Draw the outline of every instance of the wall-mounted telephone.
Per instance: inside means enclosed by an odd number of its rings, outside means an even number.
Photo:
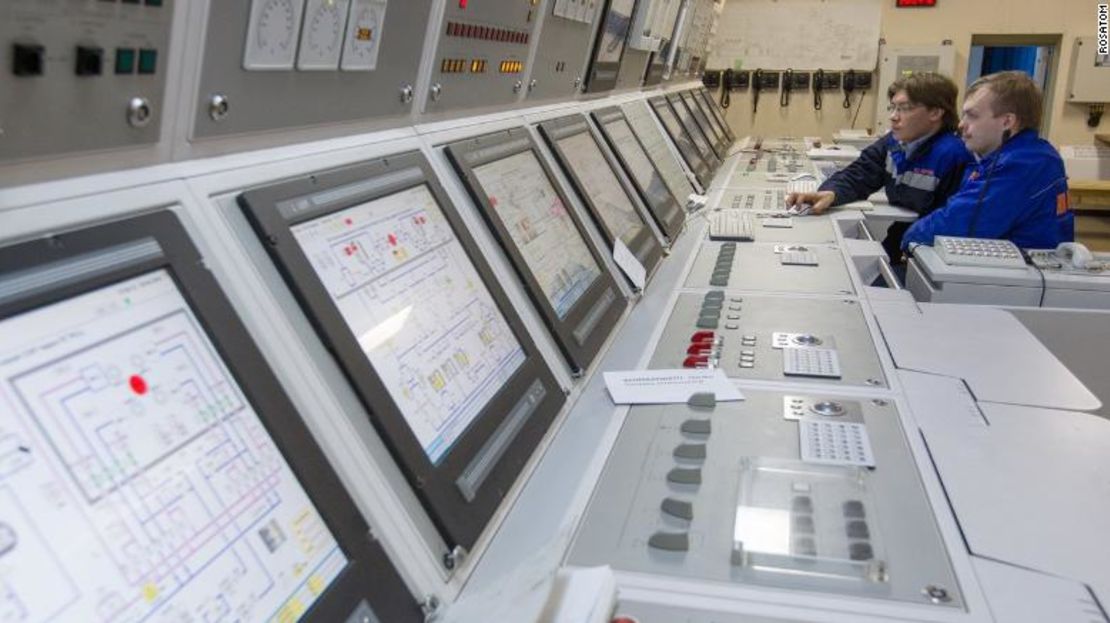
[[[771,71],[765,71],[761,69],[756,69],[753,73],[752,79],[753,99],[753,113],[758,110],[759,97],[762,90],[775,89],[779,88],[779,72]]]
[[[793,91],[798,90],[803,90],[809,87],[810,81],[810,76],[809,72],[796,72],[792,69],[788,69],[783,73],[782,80],[782,89],[780,95],[780,106],[785,107],[789,106],[790,97]]]
[[[720,86],[721,82],[722,70],[706,70],[702,77],[703,84],[707,89],[714,90]]]
[[[1012,242],[1008,240],[935,236],[933,246],[938,258],[950,266],[968,266],[1002,268],[1026,268],[1026,263],[1019,248]]]
[[[747,89],[750,84],[751,71],[730,70],[725,70],[722,80],[726,89],[731,90]]]
[[[1079,270],[1093,272],[1100,272],[1110,270],[1110,262],[1097,260],[1091,252],[1083,244],[1072,242],[1059,243],[1055,250],[1033,250],[1029,252],[1030,258],[1034,265],[1042,269],[1071,270]]]
[[[822,110],[823,104],[822,99],[823,91],[840,89],[841,75],[839,72],[826,72],[819,68],[814,74],[813,78],[814,110]]]

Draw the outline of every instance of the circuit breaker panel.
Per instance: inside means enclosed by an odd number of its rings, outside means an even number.
[[[118,2],[6,0],[0,7],[0,162],[13,162],[84,152],[149,145],[158,142],[161,128],[173,0],[153,0]]]
[[[527,60],[529,51],[536,38],[536,26],[541,8],[539,0],[506,0],[475,2],[461,0],[448,2],[434,48],[430,82],[423,112],[427,114],[508,104],[520,100],[525,89],[524,79],[528,74]]]
[[[205,45],[191,135],[193,140],[316,125],[395,117],[400,125],[411,111],[431,0],[254,0],[249,3],[212,2],[209,7]]]

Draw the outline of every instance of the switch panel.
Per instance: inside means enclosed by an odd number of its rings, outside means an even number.
[[[550,3],[537,39],[537,50],[529,72],[527,98],[533,100],[573,97],[581,87],[592,34],[591,25],[597,15],[599,2],[595,0],[557,0]]]
[[[91,2],[87,0],[7,0],[0,4],[0,99],[0,166],[80,153],[151,145],[158,141],[164,112],[163,98],[167,76],[162,65],[168,51],[174,2]],[[129,114],[129,102],[142,100],[144,115],[140,124]]]
[[[210,2],[199,89],[193,95],[193,142],[211,138],[350,122],[380,120],[383,125],[399,125],[408,120],[432,0],[255,0],[251,2]],[[220,106],[214,109],[212,99],[218,95]]]
[[[424,112],[430,114],[488,106],[509,104],[522,99],[527,91],[526,77],[530,69],[527,65],[530,50],[537,39],[536,26],[542,4],[528,0],[484,0],[480,2],[461,3],[448,2],[434,45],[433,67]],[[440,69],[444,59],[459,59],[464,71],[444,71]],[[466,71],[476,61],[484,61],[490,70],[479,72]],[[433,94],[433,85],[438,85]],[[550,64],[551,58],[543,62]]]

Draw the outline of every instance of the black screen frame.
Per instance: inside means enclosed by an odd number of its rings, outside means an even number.
[[[680,154],[703,188],[708,187],[708,182],[713,172],[708,162],[702,156],[700,151],[688,134],[685,128],[666,100],[664,96],[660,95],[649,99],[648,101],[664,130],[676,146]]]
[[[517,127],[493,133],[461,140],[444,146],[445,152],[474,202],[516,271],[531,299],[576,376],[582,375],[596,357],[622,315],[628,303],[601,255],[590,239],[587,231],[547,162],[526,129]],[[559,317],[514,241],[506,225],[489,201],[475,172],[478,167],[523,153],[530,152],[546,175],[548,181],[561,200],[583,241],[600,270],[599,276],[579,298],[563,318]],[[575,336],[575,328],[588,319],[595,307],[610,297],[610,301],[601,316],[597,317],[585,339],[580,341]]]
[[[651,158],[645,147],[620,108],[613,106],[592,111],[592,116],[598,128],[614,155],[626,172],[633,185],[662,232],[666,235],[672,244],[677,238],[685,224],[685,211],[683,205],[673,194],[665,182],[656,164]],[[627,159],[608,129],[608,124],[622,121],[625,123],[647,161],[651,164],[654,177],[666,191],[664,196],[649,192],[637,177],[628,163]]]
[[[239,205],[319,336],[344,373],[385,444],[449,548],[473,546],[522,471],[565,401],[565,396],[523,324],[423,154],[413,151],[375,159],[281,181],[243,192],[238,198]],[[525,354],[525,360],[467,427],[438,463],[432,463],[309,261],[293,235],[292,226],[383,197],[426,184]],[[509,414],[536,382],[545,393],[469,501],[457,484]],[[368,186],[322,207],[284,216],[277,207],[280,203],[362,183]],[[407,174],[405,180],[373,186],[374,180],[386,180]]]
[[[710,91],[704,87],[694,89],[695,92],[700,95],[709,110],[717,120],[720,127],[724,130],[731,144],[736,141],[736,136],[727,122],[726,116],[717,104]]]
[[[694,120],[695,124],[709,142],[710,146],[717,158],[723,161],[727,156],[727,140],[722,131],[716,128],[701,107],[697,104],[691,91],[685,91],[678,94],[678,99]]]
[[[640,230],[627,246],[644,267],[649,278],[663,255],[663,249],[643,215],[636,206],[637,191],[626,182],[617,171],[618,164],[612,161],[590,129],[588,120],[584,115],[574,114],[539,123],[539,129],[565,175],[570,181],[577,195],[588,210],[612,250],[617,237],[609,228],[602,217],[600,210],[592,197],[588,194],[580,176],[573,165],[573,157],[559,144],[560,140],[583,134],[588,135],[599,151],[642,224]]]
[[[0,320],[160,270],[166,271],[237,384],[349,561],[347,566],[304,615],[303,621],[344,621],[364,603],[382,620],[423,621],[421,610],[373,534],[355,503],[274,375],[176,215],[166,208],[152,212],[79,229],[66,230],[33,240],[0,248],[0,276],[53,264],[63,265],[111,248],[155,241],[161,252],[108,268],[79,280],[39,287],[35,293],[0,301]]]
[[[727,158],[728,152],[732,142],[713,113],[709,111],[707,105],[695,88],[682,94],[683,98],[687,105],[692,111],[696,111],[695,117],[700,116],[716,138],[717,140],[716,148],[719,157],[723,160]]]
[[[590,57],[590,63],[587,71],[584,92],[593,93],[612,90],[616,86],[621,65],[627,45],[628,31],[630,30],[632,17],[635,6],[635,0],[606,0],[604,7],[599,14],[598,27]],[[618,3],[628,5],[628,9],[623,32],[620,36],[620,47],[616,61],[601,60],[605,38],[605,32],[614,16],[624,15],[613,6]]]
[[[721,160],[717,154],[714,139],[703,131],[693,113],[687,106],[680,94],[672,93],[664,97],[680,123],[689,135],[697,148],[696,137],[702,137],[709,151],[703,152],[698,146],[698,151],[709,164],[711,170],[715,172],[721,164]]]

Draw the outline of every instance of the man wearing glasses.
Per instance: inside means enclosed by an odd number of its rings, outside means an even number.
[[[1038,136],[1042,112],[1042,97],[1034,82],[1024,72],[1006,71],[982,77],[969,87],[962,109],[960,128],[964,143],[977,157],[978,163],[970,169],[958,192],[941,208],[914,223],[905,234],[902,246],[909,249],[918,244],[932,244],[935,235],[1007,239],[1022,248],[1053,248],[1059,243],[1074,240],[1074,215],[1068,203],[1066,177],[1062,160],[1053,146]]]
[[[863,199],[883,188],[890,203],[914,211],[923,217],[941,206],[959,187],[965,167],[974,160],[955,132],[958,121],[956,109],[957,87],[949,78],[935,73],[915,73],[894,82],[888,90],[891,131],[864,150],[854,162],[828,179],[814,193],[792,193],[785,198],[788,205],[809,204],[811,213],[819,214],[834,206]],[[901,260],[902,238],[910,223],[896,222],[891,225],[882,245],[894,263]]]

